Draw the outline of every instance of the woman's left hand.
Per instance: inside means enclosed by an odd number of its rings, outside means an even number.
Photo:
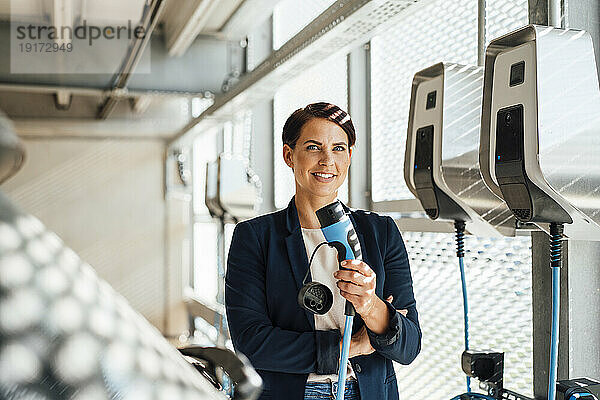
[[[376,281],[376,274],[365,262],[358,260],[344,260],[341,264],[346,270],[339,270],[334,273],[334,277],[338,280],[337,285],[340,290],[341,295],[353,304],[357,313],[364,317],[370,315],[377,301],[381,301],[375,293]]]

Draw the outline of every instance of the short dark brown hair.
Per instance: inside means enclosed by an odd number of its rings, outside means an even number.
[[[293,150],[299,138],[302,127],[309,121],[316,118],[321,118],[335,123],[343,129],[347,134],[349,148],[355,144],[356,138],[355,128],[349,114],[334,104],[323,102],[319,102],[310,104],[303,108],[298,109],[291,114],[286,121],[283,128],[282,137],[283,144],[288,144]]]

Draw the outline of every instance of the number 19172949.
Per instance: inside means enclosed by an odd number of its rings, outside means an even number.
[[[35,43],[27,42],[25,43],[20,43],[19,48],[22,53],[48,53],[65,52],[69,52],[69,53],[73,51],[73,43],[66,43],[58,44],[60,43],[37,42]]]

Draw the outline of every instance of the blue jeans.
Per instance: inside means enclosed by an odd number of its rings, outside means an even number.
[[[336,398],[338,383],[334,382],[329,383],[325,382],[307,382],[305,389],[304,400],[331,400]],[[358,386],[358,382],[354,379],[350,379],[345,382],[344,400],[360,400],[360,395]]]

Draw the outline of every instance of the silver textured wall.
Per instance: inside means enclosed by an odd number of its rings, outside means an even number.
[[[163,161],[164,143],[157,140],[104,140],[80,138],[24,140],[27,161],[21,171],[3,185],[2,190],[16,205],[37,217],[85,260],[94,266],[100,277],[107,281],[156,327],[163,329],[163,316],[165,297],[164,238]]]

